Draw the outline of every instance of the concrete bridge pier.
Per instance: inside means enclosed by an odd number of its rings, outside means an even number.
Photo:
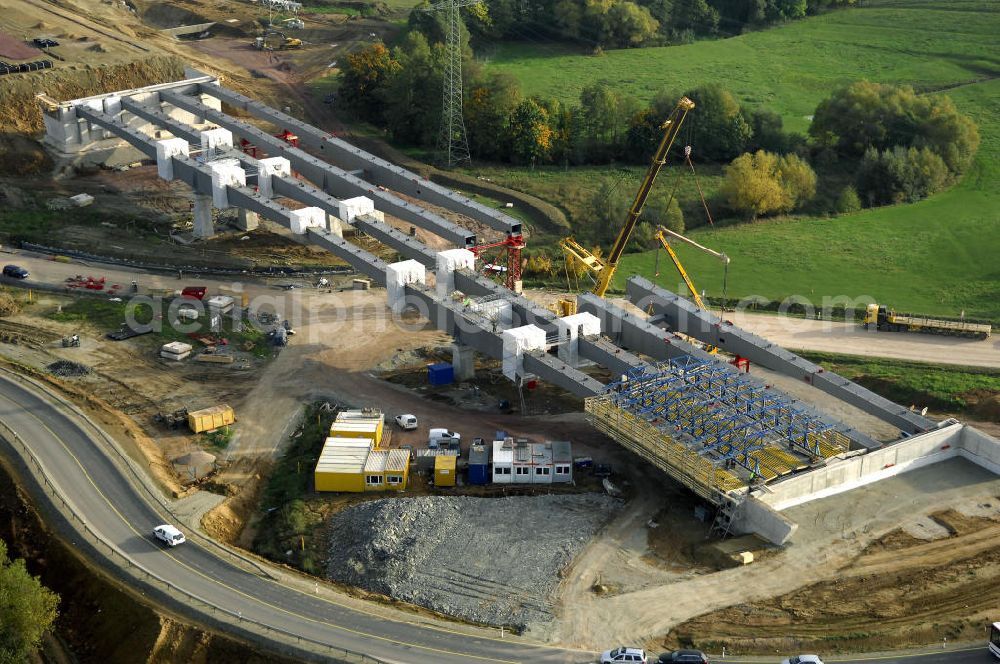
[[[194,207],[194,225],[193,234],[196,239],[207,239],[213,237],[215,233],[212,211],[212,195],[193,193]]]
[[[237,222],[236,224],[237,228],[243,231],[249,231],[257,229],[259,226],[259,217],[258,213],[250,211],[240,208],[238,211]]]
[[[475,375],[475,353],[472,347],[456,343],[451,345],[452,355],[452,362],[455,382],[461,382],[473,379]]]

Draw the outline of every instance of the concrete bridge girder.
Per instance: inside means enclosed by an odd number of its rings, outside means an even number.
[[[319,188],[340,199],[362,196],[373,198],[380,210],[436,234],[460,247],[474,246],[477,242],[475,234],[420,207],[409,203],[345,171],[301,150],[264,131],[205,105],[185,95],[166,93],[161,95],[161,100],[189,112],[200,116],[232,132],[236,136],[252,143],[271,155],[286,157],[292,164],[293,168]]]
[[[347,171],[364,171],[374,183],[470,217],[475,220],[505,234],[521,234],[521,223],[517,220],[432,182],[412,172],[369,153],[355,146],[271,107],[220,86],[211,84],[202,84],[198,86],[200,92],[211,95],[232,106],[297,134],[301,143],[326,155],[331,161]]]

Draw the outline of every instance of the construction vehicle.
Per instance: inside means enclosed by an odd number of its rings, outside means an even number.
[[[628,213],[626,221],[606,259],[602,259],[581,245],[572,237],[567,237],[559,241],[568,261],[584,266],[595,280],[595,285],[591,292],[600,297],[604,297],[609,287],[633,231],[639,219],[657,176],[666,162],[666,157],[680,130],[687,113],[695,107],[695,103],[686,97],[682,97],[661,127],[665,131]]]
[[[872,303],[867,306],[863,324],[865,329],[875,328],[880,331],[908,331],[968,337],[980,339],[987,339],[991,333],[991,324],[979,321],[951,320],[934,318],[913,314],[898,313],[883,305]]]
[[[725,253],[721,253],[708,248],[682,235],[660,225],[655,236],[667,253],[684,282],[694,301],[700,309],[706,310],[707,308],[676,253],[667,240],[667,236],[677,239],[713,256],[722,261],[728,271],[730,259]],[[656,276],[659,276],[658,265],[658,252],[657,254],[657,263]]]
[[[302,47],[303,43],[301,39],[286,36],[284,33],[276,30],[269,30],[262,36],[257,36],[251,46],[257,50],[282,50],[297,49]]]

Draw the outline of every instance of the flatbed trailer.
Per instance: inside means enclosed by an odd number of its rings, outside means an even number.
[[[907,331],[968,337],[980,339],[987,339],[991,333],[991,324],[979,321],[953,320],[935,318],[913,314],[899,313],[885,306],[871,303],[867,308],[865,317],[863,322],[865,329],[874,328],[881,331]]]

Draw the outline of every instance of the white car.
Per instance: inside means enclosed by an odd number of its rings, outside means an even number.
[[[645,664],[648,662],[644,649],[622,646],[617,648],[603,652],[600,658],[600,664],[607,664],[630,663]]]
[[[784,659],[782,664],[824,664],[820,657],[818,655],[810,654],[802,654],[804,655],[795,656]]]
[[[174,526],[167,524],[157,526],[153,530],[153,534],[155,538],[162,541],[171,547],[184,543],[186,540],[185,536]]]
[[[412,414],[400,414],[395,417],[395,421],[398,426],[404,430],[414,430],[418,428],[418,421],[416,416]]]

